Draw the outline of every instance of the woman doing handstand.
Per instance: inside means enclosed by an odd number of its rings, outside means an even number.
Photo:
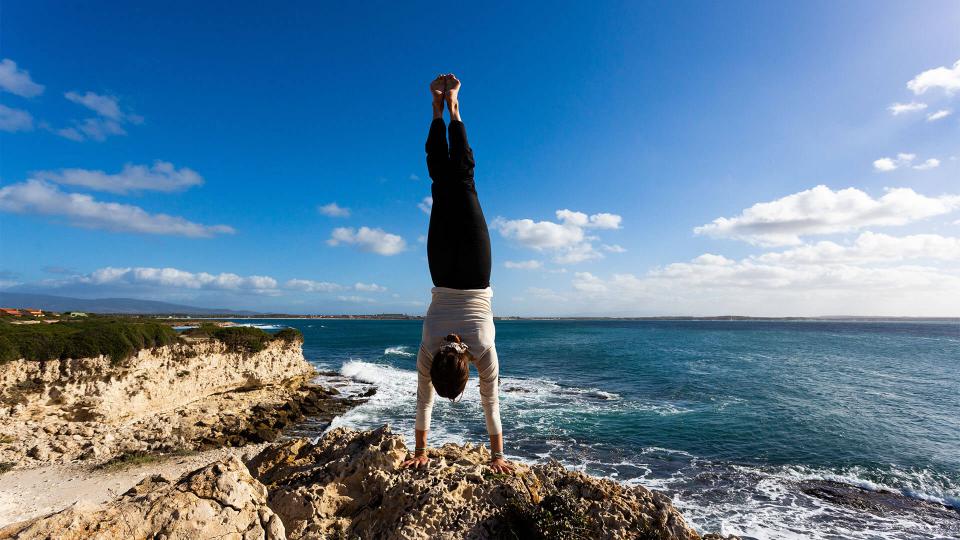
[[[433,102],[433,119],[426,144],[427,164],[432,183],[433,201],[427,243],[429,268],[434,285],[431,303],[424,320],[421,345],[417,357],[418,383],[415,434],[416,445],[414,455],[402,464],[406,468],[427,466],[427,436],[430,424],[434,389],[440,396],[454,400],[463,394],[469,376],[469,363],[475,364],[479,376],[481,403],[485,414],[491,449],[490,467],[497,472],[512,472],[513,466],[503,458],[503,443],[498,401],[499,371],[491,303],[492,293],[489,284],[491,269],[491,252],[489,234],[474,184],[474,159],[459,112],[458,94],[461,83],[453,74],[439,75],[430,85]],[[443,118],[444,103],[450,115],[448,147]]]

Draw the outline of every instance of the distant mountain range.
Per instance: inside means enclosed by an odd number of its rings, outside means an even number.
[[[35,308],[54,312],[77,311],[96,313],[141,314],[163,314],[208,315],[218,314],[231,315],[254,315],[256,312],[224,309],[213,309],[156,301],[127,298],[112,298],[86,299],[39,294],[4,292],[0,291],[0,306],[18,308]]]

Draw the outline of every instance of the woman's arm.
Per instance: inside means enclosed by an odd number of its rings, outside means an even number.
[[[413,456],[403,462],[401,466],[404,468],[418,468],[426,466],[428,463],[427,450],[427,430],[415,429],[415,448]]]
[[[513,471],[513,466],[503,457],[503,439],[499,408],[499,365],[497,353],[495,347],[491,347],[487,352],[476,361],[480,383],[480,390],[481,402],[485,415],[488,432],[490,440],[491,456],[490,467],[499,473],[509,473]]]
[[[427,445],[427,436],[431,420],[434,397],[434,391],[430,376],[430,371],[432,364],[432,357],[421,347],[418,352],[417,367],[418,378],[415,429],[415,447],[413,457],[407,460],[401,465],[405,468],[425,466],[428,461],[426,453]]]

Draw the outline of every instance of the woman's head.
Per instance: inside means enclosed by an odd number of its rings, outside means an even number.
[[[470,354],[467,347],[456,334],[451,334],[446,337],[439,351],[434,355],[430,372],[433,385],[438,395],[453,400],[460,396],[463,392],[469,377],[469,366]]]

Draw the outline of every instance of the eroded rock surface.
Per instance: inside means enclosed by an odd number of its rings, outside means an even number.
[[[286,538],[282,522],[267,506],[267,491],[261,483],[252,478],[243,463],[234,456],[211,464],[185,475],[174,483],[160,476],[145,479],[113,502],[97,509],[78,505],[42,518],[0,529],[0,539],[49,539],[72,540],[100,539],[105,540],[161,538],[168,540],[185,540],[223,538],[250,540],[281,540]]]
[[[213,340],[140,351],[122,364],[114,365],[107,357],[43,362],[21,361],[0,365],[0,462],[23,468],[81,460],[95,465],[125,454],[178,452],[273,441],[284,427],[309,415],[328,421],[358,403],[335,395],[336,391],[305,383],[316,373],[304,358],[300,342],[274,342],[258,353],[229,352],[222,343]]]
[[[639,487],[629,487],[566,470],[558,464],[532,466],[518,465],[514,476],[492,474],[486,465],[490,457],[485,447],[448,445],[432,451],[430,470],[400,470],[400,465],[408,453],[403,439],[385,426],[377,430],[361,432],[338,427],[314,444],[302,439],[268,447],[249,463],[252,474],[268,487],[270,507],[282,518],[289,538],[381,538],[385,539],[468,538],[593,538],[701,539],[664,495]]]
[[[136,538],[335,539],[461,539],[465,538],[697,540],[702,537],[690,528],[666,496],[640,487],[629,487],[566,470],[558,464],[529,466],[518,464],[515,475],[491,474],[486,464],[490,457],[485,447],[449,445],[431,451],[431,467],[427,470],[399,469],[408,452],[403,439],[386,426],[370,432],[336,428],[314,444],[303,438],[270,445],[245,465],[231,456],[187,474],[174,483],[157,476],[145,480],[117,500],[100,508],[72,508],[0,530],[0,538],[90,538],[104,540]]]

